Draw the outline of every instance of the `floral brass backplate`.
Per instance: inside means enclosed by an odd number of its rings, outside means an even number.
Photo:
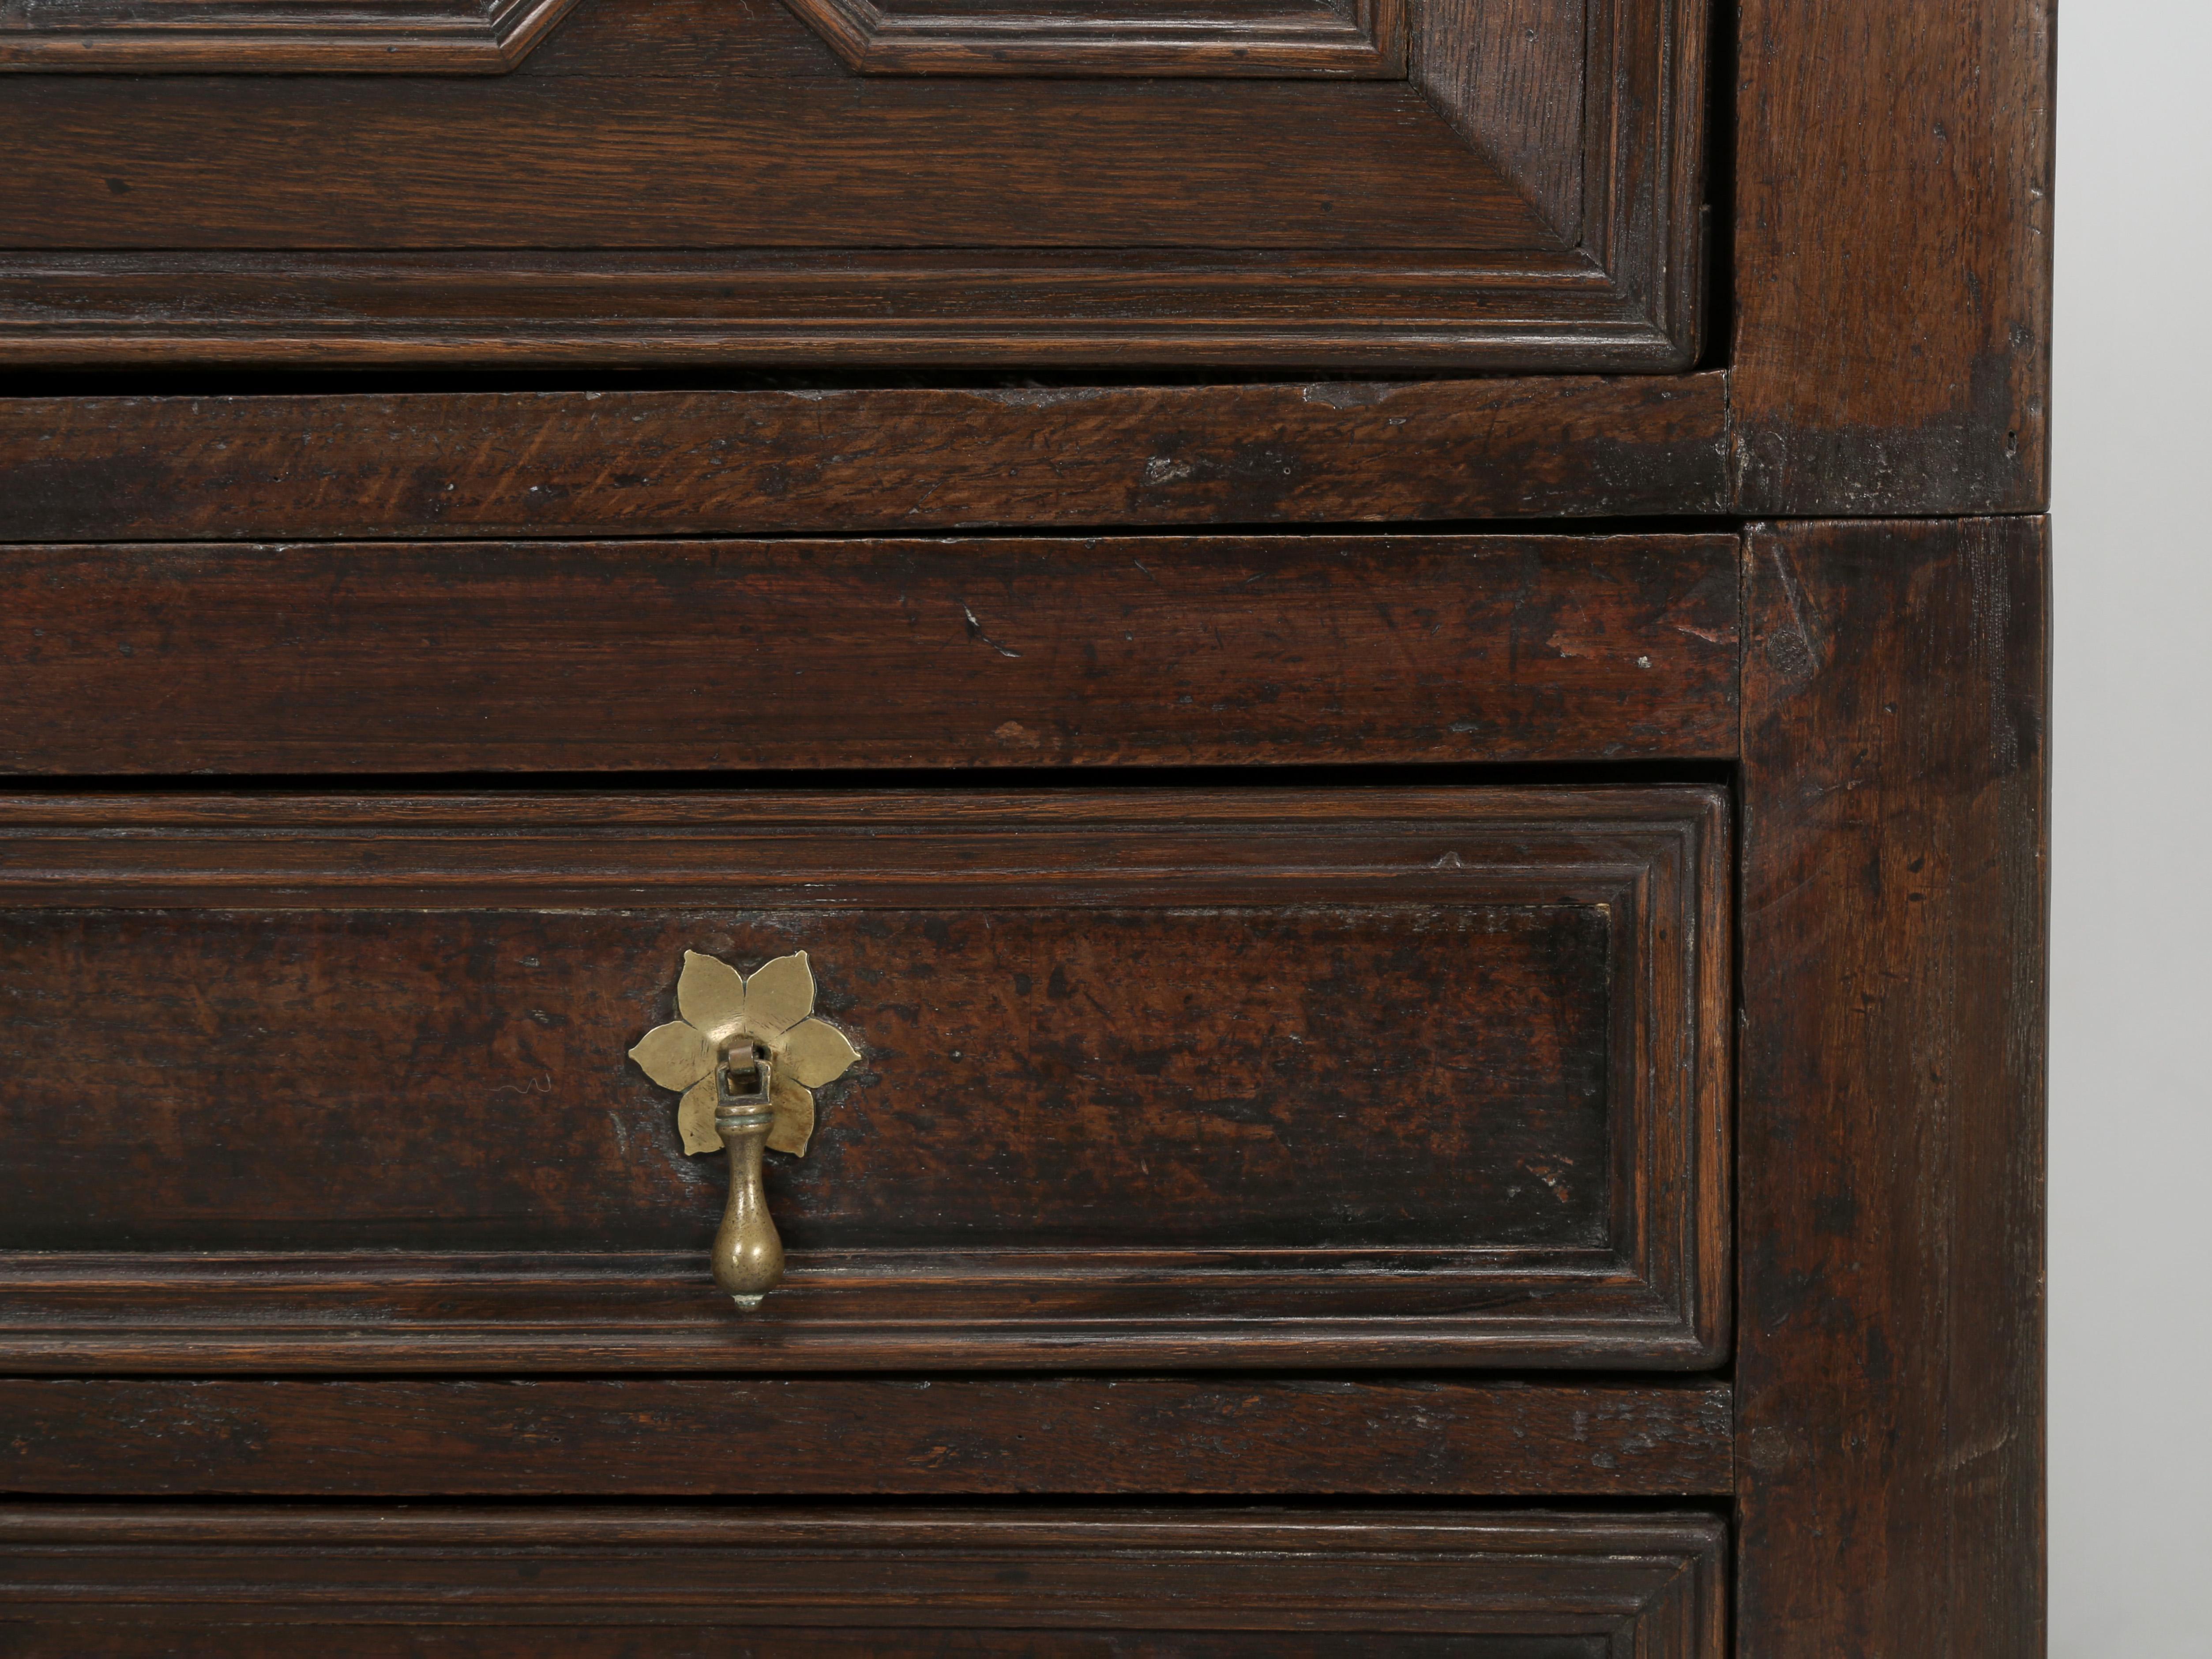
[[[860,1057],[853,1044],[836,1028],[812,1015],[816,985],[805,951],[769,959],[747,976],[714,957],[686,950],[676,991],[679,1018],[653,1029],[629,1050],[629,1055],[656,1084],[682,1094],[677,1120],[685,1152],[696,1155],[723,1150],[715,1123],[717,1060],[732,1036],[745,1036],[774,1062],[771,1101],[775,1121],[765,1141],[769,1149],[803,1156],[816,1124],[813,1091],[838,1079]]]

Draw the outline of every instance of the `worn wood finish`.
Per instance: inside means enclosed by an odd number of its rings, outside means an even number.
[[[1080,866],[1133,855],[1127,834],[1015,851],[1010,882],[988,831],[955,842],[902,825],[907,870],[848,867],[854,836],[769,810],[749,838],[744,805],[732,802],[713,899],[659,878],[667,915],[395,914],[444,897],[439,878],[342,900],[369,912],[264,911],[224,880],[189,910],[6,915],[0,1000],[13,1075],[1,1116],[21,1194],[0,1234],[13,1249],[606,1250],[703,1249],[726,1160],[679,1157],[674,1101],[627,1063],[629,1043],[665,1019],[687,947],[750,967],[799,946],[819,964],[821,1006],[866,1057],[825,1098],[824,1119],[805,1161],[775,1169],[778,1224],[794,1250],[1440,1249],[1480,1242],[1549,1252],[1604,1247],[1611,1233],[1615,1097],[1638,1080],[1639,1057],[1608,1037],[1622,973],[1602,875],[1547,856],[1547,884],[1413,882],[1414,848],[1368,845],[1359,869],[1296,883],[1297,838],[1234,848],[1273,877],[1176,880],[1173,896]],[[418,842],[379,835],[356,842],[354,857],[442,860]],[[653,856],[650,830],[578,853],[592,864]],[[776,866],[784,842],[799,837],[814,903]],[[157,1060],[100,1031],[167,1032]],[[1201,842],[1178,836],[1182,862],[1214,862]],[[601,906],[636,893],[635,878],[607,884]],[[1050,890],[1066,858],[1079,896]],[[1461,856],[1511,856],[1489,836]]]
[[[1725,1331],[1725,808],[1717,790],[1668,788],[547,799],[22,799],[0,823],[0,1022],[14,1073],[0,1118],[23,1194],[6,1223],[0,1355],[27,1369],[212,1369],[1275,1364],[1710,1364]],[[863,1064],[823,1097],[812,1147],[770,1177],[792,1275],[760,1312],[740,1319],[705,1288],[706,1244],[721,1206],[722,1160],[682,1154],[674,1100],[626,1058],[638,1036],[665,1020],[685,948],[750,967],[798,946],[815,957],[821,1010],[861,1047]],[[156,1053],[114,1032],[167,1033]]]
[[[1734,467],[1738,508],[1750,514],[1903,515],[2036,510],[2047,504],[2052,13],[2051,0],[1745,0],[1740,9],[1735,231]]]
[[[1820,524],[1763,527],[1752,535],[1744,773],[1741,1156],[1743,1340],[1737,1358],[1741,1465],[1738,1623],[1744,1652],[1773,1659],[1844,1653],[1998,1659],[2042,1652],[2042,1237],[2046,793],[2046,524],[2018,519],[1920,525]]]
[[[1040,1654],[1079,1659],[1145,1654],[1482,1659],[1720,1659],[1725,1529],[1705,1515],[1314,1511],[902,1511],[760,1509],[295,1509],[23,1507],[0,1510],[0,1615],[18,1620],[12,1652],[118,1655],[200,1637],[252,1654],[360,1653],[365,1626],[381,1641],[437,1639],[439,1652],[474,1656],[623,1651],[603,1633],[591,1648],[571,1645],[577,1627],[647,1626],[653,1652],[731,1651],[778,1656]]]
[[[518,64],[573,7],[574,0],[18,0],[0,9],[0,71],[103,73],[497,75]]]
[[[1132,1378],[936,1378],[265,1381],[0,1381],[0,1483],[15,1494],[285,1498],[860,1496],[1019,1494],[1627,1498],[1728,1494],[1732,1484],[1733,1409],[1727,1384],[1558,1384]]]
[[[16,547],[0,563],[0,696],[41,715],[0,730],[0,769],[22,774],[341,773],[546,769],[592,770],[1565,760],[1731,755],[1737,742],[1735,538],[1660,535],[1601,538],[1327,536],[1273,538]]]
[[[1724,376],[1531,379],[1036,389],[418,393],[188,398],[0,398],[0,540],[817,533],[1004,526],[1195,525],[1722,513],[1726,504]]]
[[[1504,27],[1501,0],[1443,0],[1422,9],[1410,81],[855,76],[780,5],[588,3],[519,71],[466,89],[422,79],[21,77],[0,112],[11,167],[0,179],[0,360],[33,363],[655,363],[747,361],[1127,365],[1149,362],[1656,371],[1686,369],[1698,356],[1703,0],[1511,0],[1537,21]],[[1500,73],[1467,73],[1471,54],[1504,41]]]
[[[1064,1659],[2036,1659],[2042,1650],[2040,1286],[2046,526],[2046,495],[2051,0],[1742,0],[1711,100],[1702,0],[586,0],[509,76],[11,75],[0,108],[0,362],[50,374],[0,406],[0,770],[26,780],[0,805],[0,1650],[58,1656],[1062,1656]],[[724,1160],[679,1155],[673,1101],[625,1062],[690,945],[746,965],[803,946],[865,1062],[823,1097],[811,1154],[769,1171],[794,1272],[756,1316],[737,1315],[706,1271]],[[1512,517],[1616,520],[1587,537],[1401,533]],[[1652,515],[1786,520],[1725,535],[1650,535]],[[131,0],[42,0],[41,19],[151,19]],[[1733,152],[1704,221],[1705,143]],[[40,47],[0,19],[0,67]],[[1146,788],[1073,789],[1081,766]]]

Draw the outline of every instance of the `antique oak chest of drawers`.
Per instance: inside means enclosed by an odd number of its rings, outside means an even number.
[[[2039,1652],[2048,18],[2040,0],[35,0],[0,10],[0,1652],[63,1656],[1051,1656],[1053,1659],[2014,1659]]]

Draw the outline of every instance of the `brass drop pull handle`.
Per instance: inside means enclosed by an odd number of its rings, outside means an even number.
[[[768,1209],[763,1183],[764,1151],[775,1119],[772,1103],[772,1060],[747,1036],[743,1035],[724,1046],[716,1069],[715,1131],[730,1159],[727,1205],[713,1248],[712,1267],[716,1282],[741,1309],[753,1309],[784,1276],[784,1257],[781,1238]]]
[[[687,1154],[726,1151],[730,1160],[727,1203],[710,1258],[714,1280],[740,1309],[754,1309],[784,1277],[784,1249],[769,1209],[764,1187],[764,1152],[804,1156],[816,1126],[814,1090],[837,1079],[860,1055],[842,1032],[812,1014],[815,983],[805,951],[771,959],[746,977],[714,957],[686,951],[677,988],[678,1019],[653,1029],[629,1053],[654,1083],[683,1094],[676,1120]]]

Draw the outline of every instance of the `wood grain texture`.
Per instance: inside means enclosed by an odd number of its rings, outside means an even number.
[[[1139,5],[1073,0],[790,0],[791,7],[858,73],[1059,76],[1149,76],[1401,78],[1406,71],[1403,21],[1399,0],[1163,0]]]
[[[1394,81],[854,76],[780,5],[584,3],[545,52],[460,99],[431,79],[21,77],[0,110],[0,137],[15,164],[0,180],[0,360],[42,364],[659,364],[746,362],[1133,365],[1157,362],[1647,372],[1685,369],[1695,359],[1703,0],[1594,0],[1620,27],[1543,35],[1594,54],[1520,56],[1515,74]],[[1440,4],[1425,30],[1480,30],[1482,20]],[[1563,219],[1555,185],[1583,179],[1582,210]]]
[[[1200,525],[1722,513],[1726,504],[1724,376],[1038,389],[413,393],[214,398],[25,398],[0,400],[0,540],[72,540],[812,533],[998,526]]]
[[[576,0],[15,0],[0,7],[0,71],[168,74],[315,74],[497,75],[514,68],[571,9]]]
[[[961,893],[970,844],[921,850],[912,879],[850,886],[836,909],[747,903],[735,915],[692,904],[666,916],[447,915],[427,925],[387,911],[8,915],[0,1005],[11,1068],[9,1168],[22,1194],[0,1235],[12,1249],[633,1250],[702,1249],[723,1162],[683,1157],[672,1133],[676,1101],[627,1063],[629,1042],[676,1013],[670,991],[687,947],[750,968],[792,947],[811,951],[824,1011],[864,1051],[848,1080],[829,1091],[807,1157],[775,1168],[779,1224],[794,1250],[1447,1249],[1479,1241],[1544,1252],[1603,1248],[1611,1232],[1615,1096],[1638,1083],[1638,1058],[1608,1041],[1608,1024],[1634,1031],[1633,1012],[1615,1008],[1610,916],[1566,871],[1547,903],[1463,882],[1454,894],[1362,900],[1341,878],[1281,895],[1092,893],[1069,903],[1037,889],[979,910]],[[166,1034],[160,1058],[98,1037],[114,1025]],[[394,883],[393,908],[438,896]],[[379,837],[371,859],[421,852]],[[373,986],[374,1012],[347,1006]]]
[[[10,1059],[7,1165],[24,1195],[8,1221],[0,1353],[27,1370],[561,1369],[1511,1364],[1692,1368],[1713,1363],[1727,1329],[1725,809],[1714,789],[1272,791],[272,800],[105,797],[9,802],[0,836],[0,1037]],[[770,1176],[792,1276],[759,1313],[738,1318],[704,1285],[721,1161],[682,1155],[674,1101],[626,1057],[664,1019],[685,948],[750,967],[796,947],[814,957],[820,1010],[861,1048],[863,1063],[822,1100],[813,1146]],[[165,1032],[156,1054],[113,1031]]]
[[[2046,524],[2014,519],[1915,525],[1817,523],[1756,529],[1750,538],[1752,635],[1747,656],[1740,1135],[1742,1340],[1738,1358],[1742,1553],[1736,1617],[1745,1650],[1770,1659],[1838,1654],[2011,1659],[2043,1651],[2042,1263],[2046,789]]]
[[[297,272],[310,303],[378,304],[333,284],[380,270],[515,271],[477,302],[526,299],[525,253],[599,251],[537,265],[601,307],[592,270],[636,282],[656,266],[614,258],[619,250],[692,255],[694,263],[758,308],[812,303],[816,317],[769,315],[776,326],[893,320],[943,296],[866,295],[852,278],[901,268],[925,283],[932,260],[872,260],[871,252],[952,251],[935,261],[968,276],[999,265],[1017,291],[1022,251],[1054,252],[1089,273],[1172,278],[1176,263],[1124,251],[1150,246],[1208,254],[1190,263],[1234,291],[1229,254],[1273,250],[1344,253],[1373,269],[1393,262],[1363,251],[1393,247],[1494,256],[1447,263],[1520,264],[1522,283],[1551,273],[1587,288],[1588,270],[1411,88],[1389,82],[951,81],[855,77],[830,61],[824,76],[736,87],[663,63],[629,76],[514,75],[457,88],[448,81],[161,77],[129,90],[88,76],[17,77],[0,110],[0,131],[45,182],[0,179],[10,248],[110,255],[71,267],[120,280],[195,269],[163,253],[268,251]],[[91,288],[10,305],[8,330],[97,298]],[[1018,313],[1019,293],[972,295],[962,311],[981,321]],[[561,321],[551,296],[512,323]],[[428,321],[440,303],[435,289],[404,301]],[[483,249],[491,258],[428,258]],[[216,285],[204,298],[238,302]]]
[[[257,1498],[1109,1495],[1643,1498],[1729,1493],[1732,1486],[1733,1407],[1726,1384],[1559,1384],[1129,1378],[987,1379],[903,1378],[0,1382],[0,1478],[14,1494],[86,1497],[224,1495]]]
[[[1593,161],[1584,128],[1585,112],[1594,100],[1591,82],[1606,79],[1603,67],[1589,72],[1593,41],[1601,54],[1609,53],[1624,7],[1605,0],[1431,0],[1417,7],[1412,77],[1470,142],[1491,155],[1554,228],[1571,244],[1579,240],[1583,222],[1585,165]],[[1693,99],[1702,94],[1701,53],[1688,60],[1691,83],[1679,90]],[[1666,15],[1663,5],[1626,9],[1646,26]],[[1692,175],[1687,201],[1696,201],[1699,180]]]
[[[1915,515],[2036,510],[2047,504],[2052,7],[2047,0],[1748,0],[1741,7],[1735,228],[1734,465],[1738,508],[1748,514]]]
[[[0,1615],[20,1622],[8,1637],[15,1654],[143,1655],[198,1639],[246,1654],[360,1654],[364,1638],[438,1643],[416,1650],[466,1656],[623,1653],[605,1632],[627,1624],[653,1631],[643,1650],[796,1656],[1026,1655],[1073,1659],[1173,1655],[1304,1659],[1722,1659],[1725,1528],[1701,1514],[1395,1513],[1337,1509],[1272,1515],[1209,1510],[963,1511],[697,1508],[321,1509],[24,1506],[0,1510]]]
[[[13,547],[0,565],[0,696],[41,714],[0,731],[0,769],[21,774],[268,773],[1006,766],[1620,759],[1730,755],[1737,741],[1734,537],[1337,537],[1291,538]]]

